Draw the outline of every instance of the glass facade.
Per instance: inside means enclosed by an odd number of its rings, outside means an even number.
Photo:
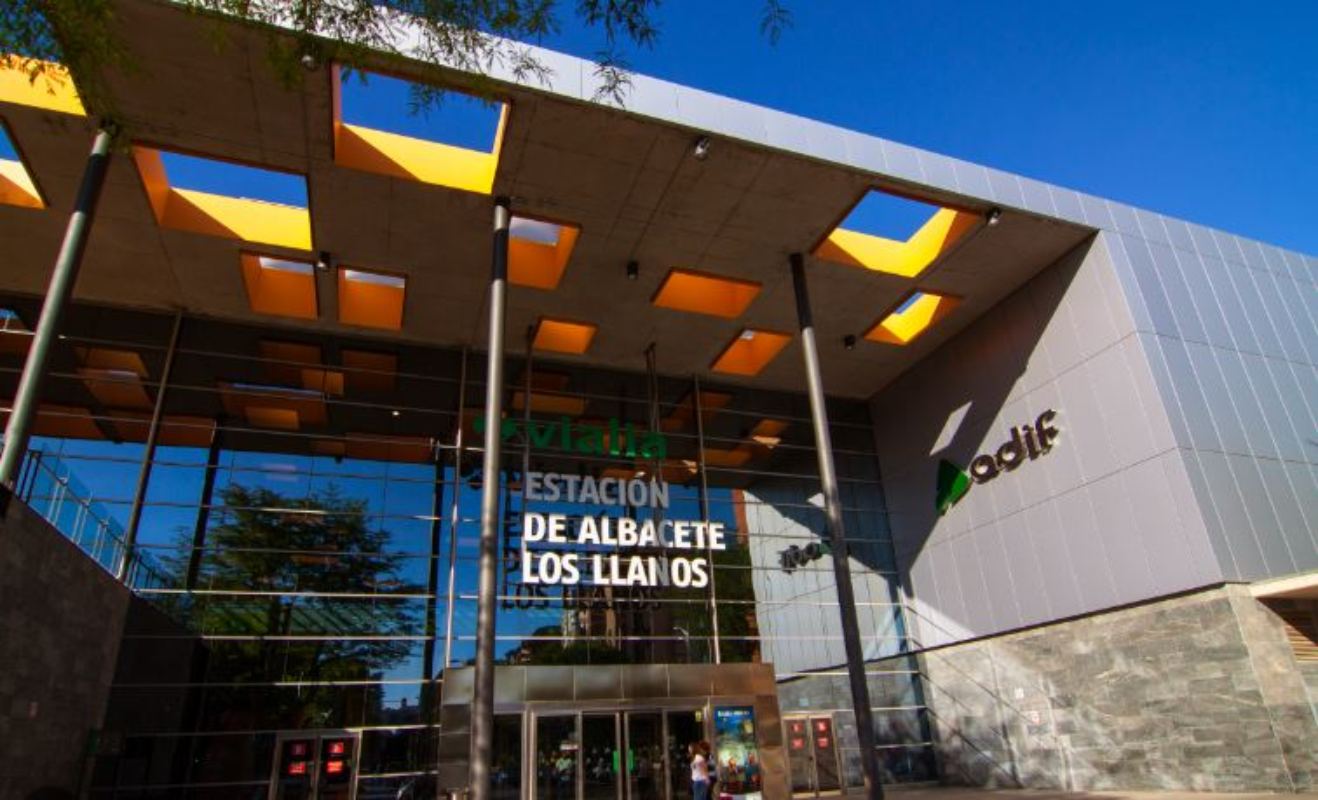
[[[168,386],[160,385],[173,318],[127,310],[74,306],[44,388],[42,411],[19,488],[21,497],[112,572],[124,561],[136,593],[91,782],[94,797],[265,797],[298,731],[321,743],[348,737],[360,797],[388,796],[433,774],[445,669],[472,664],[475,655],[484,354],[418,346],[394,340],[185,318]],[[796,395],[664,375],[639,356],[636,371],[608,370],[509,353],[503,427],[502,542],[495,652],[499,665],[772,663],[785,727],[825,721],[835,733],[839,764],[804,777],[794,754],[792,784],[802,791],[859,784],[859,758],[807,399]],[[832,400],[829,410],[881,763],[890,782],[935,778],[924,700],[908,648],[870,420],[863,402]],[[727,547],[679,553],[657,544],[629,548],[576,540],[550,547],[524,528],[528,513],[670,526],[683,521],[721,523]],[[0,398],[12,397],[26,349],[21,326],[0,332]],[[546,582],[542,562],[528,562],[522,551],[577,556],[584,579]],[[651,571],[621,586],[592,584],[591,564],[624,571],[633,557]],[[13,296],[0,303],[30,327],[36,319],[36,301]],[[156,402],[164,401],[157,449],[144,469],[149,421]],[[681,555],[707,558],[708,581],[679,577]],[[580,482],[575,497],[544,491],[546,475]],[[140,476],[148,476],[135,516]]]

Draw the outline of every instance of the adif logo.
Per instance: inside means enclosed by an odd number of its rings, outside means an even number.
[[[1012,428],[1010,439],[999,447],[995,454],[981,454],[972,460],[968,471],[946,460],[940,461],[938,470],[935,501],[938,514],[943,515],[970,490],[972,483],[986,483],[1005,471],[1012,471],[1028,460],[1033,460],[1050,451],[1061,432],[1052,424],[1058,413],[1053,410],[1047,410],[1038,416],[1034,424]]]

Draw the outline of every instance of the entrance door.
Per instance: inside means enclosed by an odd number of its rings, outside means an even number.
[[[785,723],[793,793],[797,795],[813,795],[838,792],[841,788],[840,767],[831,716],[801,717],[785,717]]]
[[[535,717],[534,769],[536,796],[537,800],[576,800],[579,752],[576,714],[568,715]]]
[[[621,751],[619,739],[619,713],[587,713],[582,715],[582,746],[581,750],[582,800],[617,800],[620,796]]]
[[[626,750],[627,800],[665,800],[666,771],[663,732],[663,715],[659,712],[628,712],[626,716]]]
[[[703,712],[696,710],[666,712],[667,731],[666,752],[668,756],[668,778],[671,800],[691,800],[692,796],[689,745],[705,739]]]

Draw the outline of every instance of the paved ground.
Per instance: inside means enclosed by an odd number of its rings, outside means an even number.
[[[927,787],[897,788],[885,787],[885,797],[895,800],[1291,800],[1318,800],[1318,792],[1284,793],[1251,792],[1247,793],[1220,793],[1181,791],[1109,791],[1075,792],[1036,790],[981,789],[954,787]],[[865,796],[860,794],[847,794],[845,800],[853,800]]]

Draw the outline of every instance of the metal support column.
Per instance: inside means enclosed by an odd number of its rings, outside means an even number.
[[[848,676],[855,716],[867,797],[871,800],[880,800],[883,796],[874,738],[874,729],[864,661],[836,475],[828,420],[802,255],[794,252],[790,259],[806,374],[807,386],[817,450],[818,465],[844,641]]]
[[[0,494],[7,496],[13,490],[26,450],[53,344],[57,338],[63,316],[71,298],[96,206],[103,186],[115,130],[113,125],[103,124],[96,134],[46,294],[41,313],[33,336],[5,430],[3,451],[0,451]]]
[[[491,793],[491,774],[494,716],[494,647],[499,537],[499,498],[501,467],[501,438],[504,376],[504,338],[508,248],[510,216],[509,199],[496,198],[493,219],[493,253],[488,313],[489,321],[481,511],[481,522],[476,649],[470,756],[470,795],[473,800],[489,800]]]
[[[130,574],[145,498],[156,451],[170,377],[174,363],[182,325],[183,315],[181,310],[176,313],[156,394],[154,406],[147,433],[142,460],[125,536],[123,552],[116,570],[116,578],[126,582]]]
[[[224,417],[217,417],[213,423],[208,450],[207,464],[205,469],[197,516],[194,525],[194,533],[185,582],[185,589],[189,594],[195,590],[199,579],[211,509],[213,505],[214,489],[223,443]]]
[[[705,454],[706,448],[700,380],[698,376],[693,376],[692,403],[697,435],[698,468],[700,477],[699,500],[701,520],[710,520],[709,492]],[[708,594],[711,625],[711,657],[714,664],[722,663],[717,597],[713,551],[711,547],[706,551],[711,575]]]

